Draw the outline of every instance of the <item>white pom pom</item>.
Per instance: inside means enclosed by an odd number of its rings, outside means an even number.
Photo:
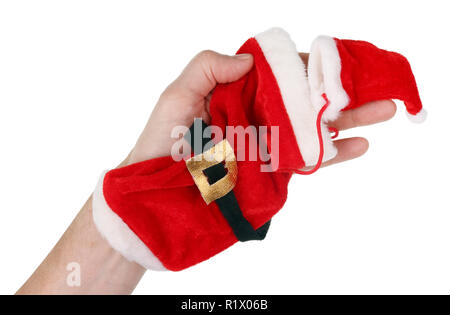
[[[409,120],[414,123],[422,123],[426,120],[427,116],[427,114],[426,110],[422,108],[416,115],[413,115],[407,112],[406,113]]]

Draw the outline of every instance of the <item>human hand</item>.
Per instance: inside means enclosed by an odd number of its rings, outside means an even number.
[[[153,158],[170,155],[172,145],[178,140],[171,137],[171,132],[174,127],[179,126],[189,127],[195,117],[200,117],[207,122],[210,120],[209,113],[209,102],[212,91],[217,84],[232,82],[244,76],[251,68],[253,64],[253,57],[247,54],[232,56],[222,55],[212,51],[205,51],[198,54],[187,66],[178,78],[163,92],[134,148],[126,160],[124,164],[130,164]],[[396,104],[390,100],[384,100],[369,103],[355,109],[343,112],[338,119],[327,124],[331,127],[342,130],[383,122],[393,117],[396,111]],[[336,157],[322,164],[322,167],[356,158],[364,154],[367,150],[369,145],[367,139],[360,137],[353,137],[334,141],[338,152]],[[300,55],[306,65],[309,55],[301,52]]]
[[[170,155],[172,146],[178,139],[173,139],[171,135],[172,129],[177,126],[190,127],[195,117],[199,117],[208,123],[210,119],[208,111],[211,94],[215,86],[219,83],[227,83],[237,80],[246,74],[251,68],[253,64],[253,57],[249,54],[230,56],[222,55],[212,51],[203,51],[193,58],[176,80],[168,86],[162,94],[134,148],[127,159],[126,165],[153,158]]]

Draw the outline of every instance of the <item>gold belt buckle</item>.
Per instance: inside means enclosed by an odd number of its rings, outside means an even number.
[[[194,181],[206,203],[209,204],[213,201],[222,197],[229,193],[236,185],[238,172],[236,159],[233,148],[225,138],[208,150],[191,158],[186,161],[186,165],[194,180]],[[207,176],[202,172],[206,169],[220,163],[224,163],[228,173],[222,178],[213,184],[209,184]]]

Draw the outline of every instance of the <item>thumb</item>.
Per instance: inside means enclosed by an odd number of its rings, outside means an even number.
[[[233,56],[223,55],[213,51],[204,51],[195,56],[183,71],[173,84],[172,88],[182,89],[177,91],[192,94],[196,97],[205,98],[218,83],[226,83],[236,81],[247,73],[251,68],[253,64],[253,56],[250,54],[241,54]]]

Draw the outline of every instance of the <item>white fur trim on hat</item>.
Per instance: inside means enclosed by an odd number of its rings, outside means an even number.
[[[316,122],[317,116],[320,108],[314,107],[311,103],[308,81],[305,66],[298,54],[295,44],[291,39],[287,32],[279,28],[273,28],[257,35],[255,37],[275,77],[280,90],[284,105],[287,112],[302,156],[306,166],[312,166],[317,163],[320,151]],[[328,130],[326,126],[322,124],[322,131],[324,147],[324,154],[323,161],[329,160],[337,155],[337,150],[333,144]]]
[[[96,226],[101,235],[107,240],[111,247],[123,255],[128,260],[136,262],[145,268],[160,271],[167,270],[158,259],[151,251],[128,226],[115,212],[111,210],[104,197],[103,190],[103,183],[106,170],[101,176],[93,194],[92,203],[93,219]]]
[[[323,116],[324,121],[332,121],[337,119],[340,111],[348,105],[350,100],[342,85],[341,78],[341,59],[335,41],[332,37],[324,36],[320,36],[314,40],[312,45],[308,63],[308,72],[311,95],[313,106],[318,110],[326,103],[322,97],[323,92],[327,95],[330,103]]]

